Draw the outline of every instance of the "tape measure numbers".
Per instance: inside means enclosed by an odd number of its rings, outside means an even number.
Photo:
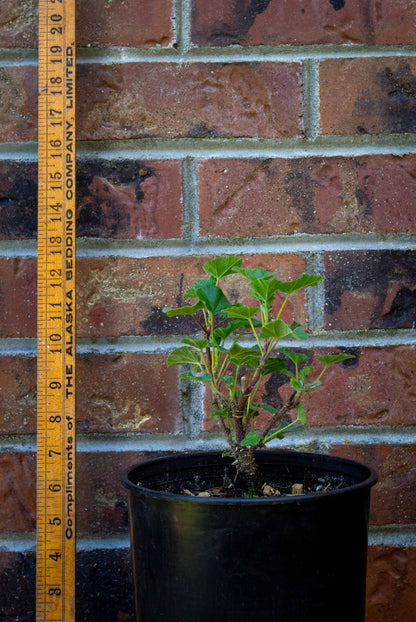
[[[75,620],[75,170],[75,0],[39,0],[39,89],[38,112],[39,119],[38,208],[38,342],[37,363],[38,367],[37,446],[37,549],[36,622]]]

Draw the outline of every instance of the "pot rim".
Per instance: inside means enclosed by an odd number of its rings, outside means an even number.
[[[337,490],[301,495],[284,495],[280,497],[249,498],[237,497],[224,498],[220,497],[192,497],[153,489],[144,484],[140,484],[138,477],[133,478],[138,482],[133,481],[132,474],[142,469],[157,467],[159,464],[161,468],[159,472],[163,472],[163,465],[176,461],[185,463],[197,457],[208,460],[214,457],[217,461],[210,466],[218,466],[218,459],[225,460],[220,451],[197,451],[187,452],[154,458],[134,464],[124,470],[121,475],[121,483],[127,490],[137,494],[141,494],[162,500],[189,503],[199,503],[226,505],[267,504],[278,505],[295,502],[301,504],[316,501],[322,498],[328,499],[370,488],[378,482],[378,476],[375,470],[371,467],[355,460],[322,454],[287,450],[277,450],[269,449],[255,453],[261,465],[267,464],[267,456],[282,457],[282,464],[287,461],[293,465],[312,467],[316,463],[323,463],[321,467],[334,474],[342,473],[342,467],[348,467],[354,470],[358,479],[361,470],[361,479],[356,483]],[[170,469],[170,471],[177,471],[180,469]],[[273,464],[277,466],[278,462],[273,461]],[[209,466],[208,461],[204,466]],[[199,468],[195,465],[194,470]]]

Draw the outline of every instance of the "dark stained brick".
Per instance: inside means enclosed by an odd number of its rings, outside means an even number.
[[[77,235],[89,237],[134,238],[177,238],[181,236],[181,179],[180,164],[176,161],[155,162],[94,160],[79,162],[77,177]]]
[[[412,251],[346,251],[326,254],[325,267],[326,310],[325,325],[328,329],[348,330],[374,328],[382,329],[397,328],[413,328],[416,320],[416,254]]]
[[[325,134],[372,134],[416,132],[416,58],[382,58],[334,59],[322,61],[320,67],[321,121],[321,131]]]
[[[204,0],[192,0],[192,42],[197,45],[221,46],[234,44],[249,45],[263,45],[327,43],[349,44],[353,43],[378,44],[397,44],[414,43],[416,39],[415,27],[416,7],[408,0],[367,0],[363,3],[358,0],[238,0],[212,0],[208,3]]]
[[[179,161],[153,161],[149,162],[133,161],[79,160],[77,164],[77,235],[81,237],[124,238],[132,239],[141,238],[177,238],[181,236],[181,174]],[[30,162],[18,162],[5,160],[0,162],[0,239],[27,239],[37,237],[37,164]]]

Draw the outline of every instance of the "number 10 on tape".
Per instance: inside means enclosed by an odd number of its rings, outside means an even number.
[[[37,446],[37,549],[36,622],[71,622],[75,620],[75,276],[75,0],[39,0],[39,89],[38,112],[39,119],[38,210],[38,342],[37,363],[38,367]]]

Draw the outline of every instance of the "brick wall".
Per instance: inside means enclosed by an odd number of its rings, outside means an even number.
[[[305,300],[295,302],[313,334],[310,345],[320,353],[339,348],[356,355],[355,362],[331,370],[326,385],[309,399],[309,426],[302,435],[285,439],[283,447],[300,447],[355,458],[374,466],[381,476],[372,498],[368,587],[368,622],[413,622],[416,609],[416,435],[415,429],[416,317],[416,3],[410,0],[126,0],[79,0],[78,13],[78,339],[78,621],[117,622],[133,620],[125,497],[119,485],[120,470],[135,460],[176,450],[222,446],[217,430],[204,420],[203,395],[178,382],[177,370],[164,365],[168,352],[177,345],[187,326],[164,317],[162,307],[176,304],[207,258],[222,253],[240,253],[293,279],[304,270],[325,274],[326,281]],[[34,621],[35,438],[36,420],[36,248],[37,2],[33,0],[1,0],[0,7],[0,521],[0,620]]]

